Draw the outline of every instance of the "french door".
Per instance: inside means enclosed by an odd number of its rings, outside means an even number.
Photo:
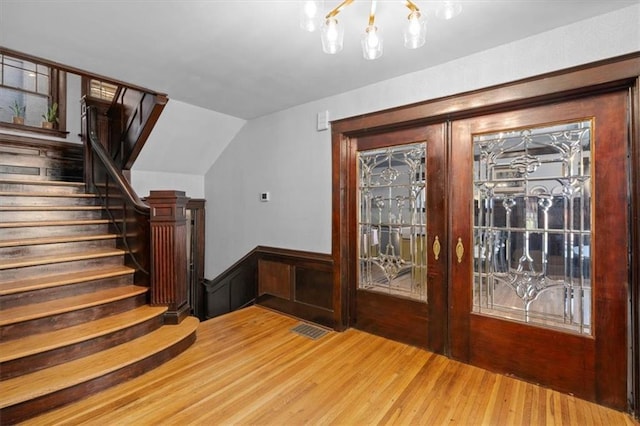
[[[592,97],[357,138],[356,191],[352,191],[358,240],[351,317],[352,326],[424,347],[474,365],[516,376],[616,408],[625,409],[627,397],[627,309],[629,266],[629,224],[627,160],[627,93],[617,92]]]
[[[451,230],[449,239],[454,255],[449,267],[451,353],[453,357],[475,365],[510,374],[613,407],[625,408],[627,388],[627,310],[629,263],[629,190],[627,155],[627,93],[617,92],[600,96],[458,121],[452,124],[450,205]]]
[[[361,329],[415,345],[438,351],[445,350],[446,285],[443,273],[444,257],[427,255],[437,238],[436,251],[441,252],[439,247],[446,221],[444,214],[444,158],[446,125],[440,124],[412,128],[358,138],[355,162],[358,177],[354,203],[358,204],[357,225],[359,238],[357,250],[357,283],[354,288],[354,308],[352,324]]]

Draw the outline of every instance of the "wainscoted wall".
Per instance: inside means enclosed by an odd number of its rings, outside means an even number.
[[[205,292],[205,319],[209,319],[238,309],[246,305],[254,303],[257,296],[257,247],[213,280],[204,280]]]
[[[247,304],[256,303],[269,308],[329,327],[334,327],[332,277],[332,269],[333,263],[330,255],[294,250],[258,246],[215,279],[210,281],[205,281],[206,297],[206,317],[211,318],[237,309]]]
[[[330,255],[299,251],[268,248],[260,248],[258,259],[258,304],[310,321],[330,327],[334,327],[333,309],[332,272],[333,263]]]

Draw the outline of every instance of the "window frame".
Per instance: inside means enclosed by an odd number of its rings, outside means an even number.
[[[117,98],[118,92],[120,89],[120,85],[111,82],[107,80],[89,76],[82,76],[82,97],[110,103]],[[99,88],[100,96],[94,96],[95,92],[93,89],[95,83]],[[112,89],[112,96],[107,96],[111,91]]]
[[[58,120],[53,129],[48,129],[33,125],[25,124],[16,124],[12,122],[0,121],[0,129],[4,129],[16,131],[35,133],[64,138],[66,138],[68,132],[66,131],[67,121],[67,83],[66,72],[48,63],[42,62],[32,57],[0,48],[0,55],[16,60],[29,62],[34,64],[36,68],[43,67],[49,69],[49,88],[47,98],[47,105],[50,106],[54,103],[58,103]],[[0,80],[0,90],[10,90],[19,92],[30,95],[44,96],[44,94],[39,92],[27,89],[23,87],[17,87],[4,84],[3,80]]]

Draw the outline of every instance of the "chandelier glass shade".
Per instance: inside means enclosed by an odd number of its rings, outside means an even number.
[[[361,44],[364,58],[370,60],[377,59],[382,55],[383,51],[383,39],[376,26],[371,25],[366,28],[365,33],[362,37]]]
[[[343,48],[344,32],[343,26],[339,24],[338,20],[334,18],[327,18],[322,25],[321,36],[322,45],[324,53],[333,54],[340,52]]]
[[[411,49],[415,49],[424,45],[426,41],[426,21],[420,11],[416,10],[417,11],[412,11],[408,17],[408,25],[406,25],[403,32],[404,40],[404,47]]]
[[[335,54],[343,50],[344,28],[337,17],[344,8],[354,2],[354,0],[344,0],[329,12],[324,15],[324,0],[299,0],[300,6],[300,28],[312,32],[319,28],[321,29],[321,38],[323,51],[328,54]],[[427,26],[424,14],[414,2],[410,0],[401,1],[410,11],[403,29],[404,46],[409,49],[417,49],[426,43]],[[383,52],[383,42],[382,33],[375,23],[376,5],[376,0],[371,0],[371,6],[368,23],[361,38],[361,45],[364,58],[370,60],[379,58]],[[463,8],[458,1],[438,1],[438,6],[435,13],[436,17],[448,20],[458,15]]]
[[[448,20],[453,18],[460,14],[462,10],[462,6],[459,2],[453,1],[444,1],[436,10],[436,15],[438,18]]]

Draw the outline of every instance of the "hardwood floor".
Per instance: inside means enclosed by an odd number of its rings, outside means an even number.
[[[331,332],[315,341],[289,331],[299,321],[261,308],[254,306],[201,323],[197,342],[180,356],[137,378],[67,406],[32,419],[26,423],[35,425],[66,424],[122,425],[191,424],[197,425],[234,424],[287,425],[304,424],[512,425],[638,425],[628,415],[550,390],[450,360],[423,350],[351,329],[343,333]]]

